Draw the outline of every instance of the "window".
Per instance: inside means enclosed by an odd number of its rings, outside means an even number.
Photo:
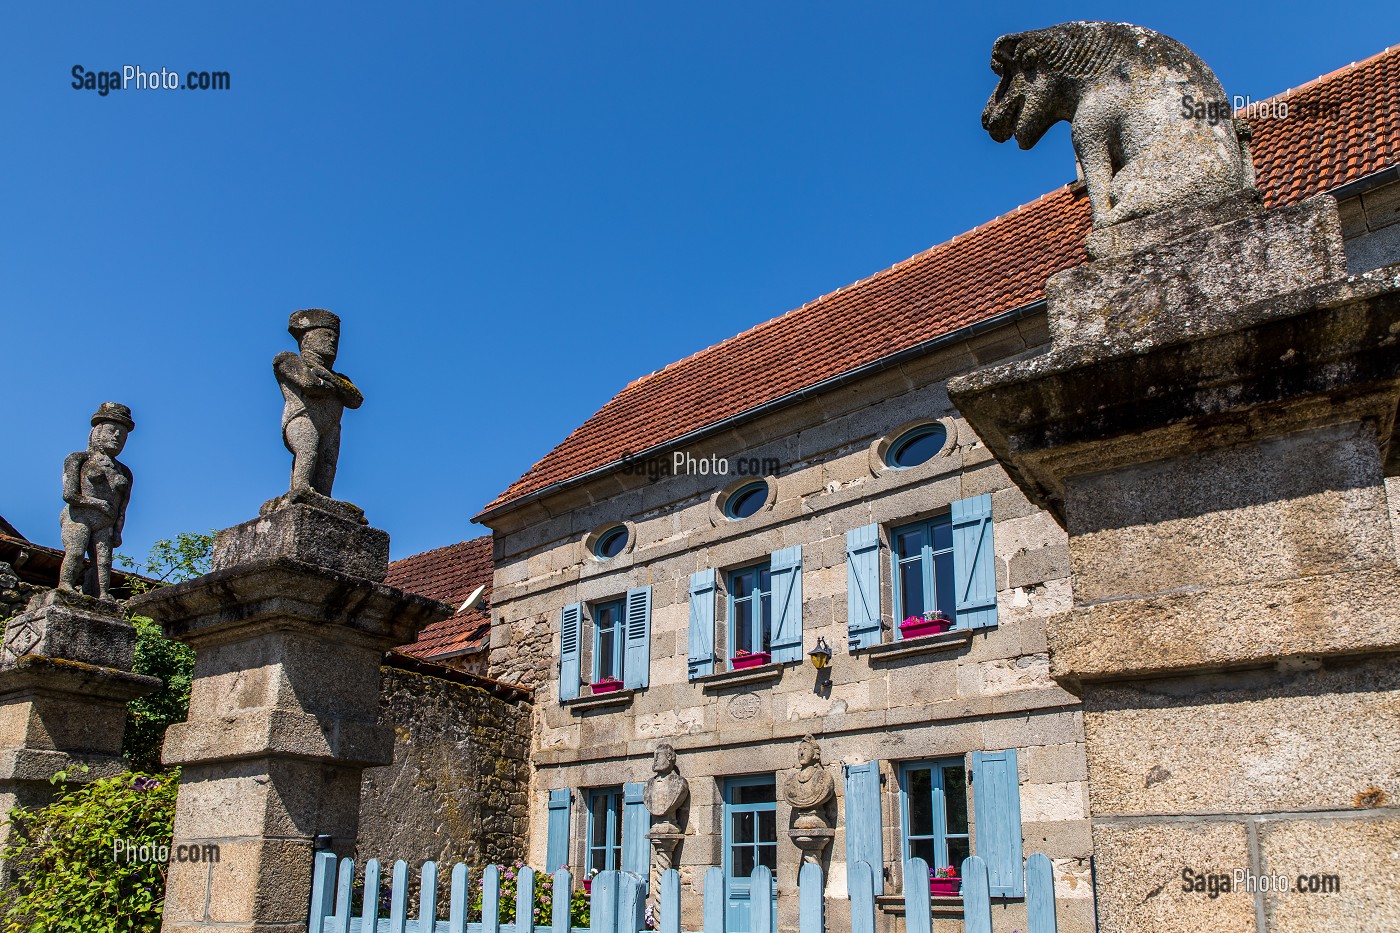
[[[884,460],[888,466],[896,468],[909,468],[927,462],[943,448],[947,439],[947,429],[941,424],[936,422],[919,426],[904,433],[891,444]]]
[[[588,796],[588,844],[585,867],[586,877],[597,871],[619,870],[621,862],[623,807],[623,790],[619,787],[591,790]]]
[[[625,638],[624,629],[625,604],[623,599],[593,606],[594,635],[593,683],[609,679],[623,680]]]
[[[744,486],[736,490],[726,498],[723,509],[725,516],[732,520],[738,520],[746,518],[754,514],[762,508],[768,497],[768,484],[762,480]]]
[[[894,629],[898,633],[898,622],[911,616],[917,616],[938,609],[950,620],[956,620],[956,598],[953,533],[950,516],[945,516],[894,529],[891,536],[893,547],[893,589],[896,612]]]
[[[968,827],[967,784],[965,765],[960,758],[905,763],[900,772],[904,836],[903,859],[920,857],[934,870],[953,865],[961,875],[961,863],[971,854]]]
[[[723,859],[728,891],[726,930],[747,931],[752,929],[750,906],[751,873],[760,864],[776,872],[777,854],[776,788],[773,775],[730,778],[724,785]],[[768,908],[776,912],[776,884],[773,903]],[[771,928],[777,930],[776,921]]]
[[[601,560],[611,559],[624,551],[629,541],[629,532],[626,525],[616,525],[602,533],[598,538],[594,546],[594,555]]]
[[[732,572],[729,576],[729,640],[731,657],[746,653],[766,652],[770,649],[772,637],[771,575],[769,562]]]

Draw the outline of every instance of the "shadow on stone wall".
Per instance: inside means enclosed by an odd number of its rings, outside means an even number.
[[[358,849],[360,859],[376,857],[383,862],[401,858],[414,865],[422,861],[510,864],[525,857],[528,850],[528,797],[531,706],[527,691],[392,654],[381,669],[380,723],[394,728],[394,764],[364,771]]]

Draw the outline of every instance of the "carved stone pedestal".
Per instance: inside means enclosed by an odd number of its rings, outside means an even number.
[[[353,852],[357,830],[362,769],[392,762],[392,731],[377,724],[381,656],[387,648],[412,641],[421,627],[450,615],[452,607],[386,586],[388,535],[356,521],[350,507],[330,511],[283,497],[255,520],[217,534],[211,574],[134,599],[133,608],[158,620],[169,635],[193,646],[197,660],[188,721],[168,729],[165,762],[182,766],[174,844],[213,843],[221,847],[217,866],[171,863],[163,927],[165,931],[304,930],[310,891],[313,837],[328,834],[337,853]]]
[[[1400,389],[1400,266],[1347,280],[1334,201],[1322,198],[1264,214],[1230,203],[1196,214],[1198,228],[1182,231],[1179,216],[1145,218],[1129,237],[1148,246],[1060,273],[1047,286],[1053,348],[1043,356],[959,377],[949,393],[984,442],[1030,497],[1052,511],[1068,530],[1075,604],[1047,625],[1052,675],[1083,696],[1099,919],[1103,929],[1137,933],[1211,929],[1332,931],[1357,925],[1400,929],[1400,906],[1382,864],[1393,865],[1400,813],[1390,801],[1400,779],[1400,583],[1395,536],[1397,448],[1392,439]],[[1238,869],[1261,875],[1340,877],[1341,895],[1241,890],[1213,900],[1183,888],[1183,872],[1229,874]]]
[[[795,828],[788,830],[788,834],[793,843],[802,851],[804,861],[812,862],[820,865],[822,856],[834,837],[834,829],[819,826],[808,828]]]
[[[121,753],[127,702],[160,688],[160,680],[131,673],[136,634],[115,603],[51,590],[32,599],[29,609],[6,622],[3,651],[0,655],[0,815],[15,805],[30,807],[46,805],[59,791],[49,779],[60,771],[67,773],[66,784],[80,784],[122,773],[128,769]],[[0,846],[8,837],[8,828],[0,825]]]
[[[659,899],[660,876],[674,866],[675,849],[684,838],[685,834],[672,824],[656,823],[649,835],[653,852],[651,863],[650,892],[650,901],[654,904]]]

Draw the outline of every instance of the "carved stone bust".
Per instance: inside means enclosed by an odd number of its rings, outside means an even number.
[[[820,748],[812,735],[808,734],[802,739],[798,749],[798,768],[787,776],[784,787],[785,798],[790,805],[799,810],[814,810],[831,800],[834,795],[834,781],[821,762]]]
[[[676,755],[673,747],[668,743],[660,743],[655,750],[653,758],[653,777],[648,780],[644,790],[643,801],[649,812],[658,821],[654,826],[653,832],[680,832],[677,813],[688,797],[688,781],[676,771]]]

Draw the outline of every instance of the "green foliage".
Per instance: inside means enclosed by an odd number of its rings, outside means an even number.
[[[116,564],[142,577],[128,577],[128,585],[134,594],[144,593],[157,586],[182,582],[209,572],[212,560],[213,532],[205,534],[182,532],[173,540],[161,539],[153,545],[145,562],[120,554],[116,556]]]
[[[503,925],[515,922],[516,915],[519,872],[525,863],[517,861],[511,866],[502,868],[500,872],[500,920]],[[540,926],[552,923],[554,902],[552,877],[537,871],[534,878],[535,925]],[[588,896],[579,884],[573,892],[570,904],[570,926],[586,928],[590,925],[590,910]],[[473,869],[471,874],[476,880],[468,905],[468,916],[472,921],[480,922],[485,882],[483,870]]]
[[[12,838],[0,857],[10,864],[13,880],[0,911],[4,933],[157,933],[160,926],[166,865],[162,862],[129,860],[115,855],[114,842],[133,848],[145,845],[169,847],[172,835],[178,771],[155,775],[128,773],[78,786],[45,807],[32,810],[17,807],[11,810]],[[61,773],[53,781],[58,784],[67,776]]]
[[[133,672],[160,678],[165,686],[154,694],[130,701],[122,748],[135,770],[159,770],[165,730],[171,723],[184,721],[187,715],[195,653],[188,646],[165,638],[159,625],[144,617],[133,617],[132,621],[138,632]],[[213,534],[186,533],[178,534],[173,541],[165,539],[156,542],[144,563],[123,555],[118,556],[118,563],[150,579],[129,576],[128,585],[135,593],[145,592],[156,587],[180,582],[207,573],[211,565]]]

